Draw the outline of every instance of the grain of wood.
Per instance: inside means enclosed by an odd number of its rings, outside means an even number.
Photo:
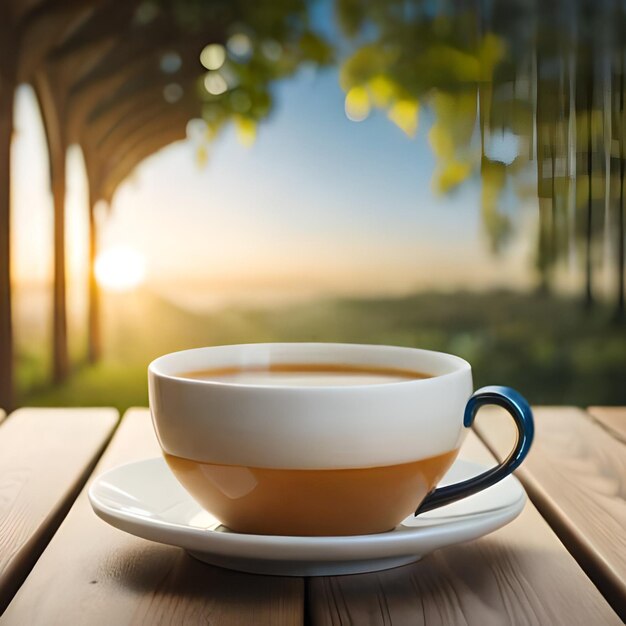
[[[591,406],[587,410],[589,414],[615,437],[626,444],[626,407],[603,407]]]
[[[0,621],[2,625],[22,626],[84,624],[91,626],[136,624],[157,625],[195,624],[228,625],[282,625],[301,624],[303,620],[304,586],[302,579],[257,576],[224,570],[194,560],[179,548],[161,545],[131,536],[110,526],[95,516],[89,504],[85,488],[59,530]],[[114,438],[93,475],[122,463],[157,455],[159,451],[147,410],[135,409],[126,414]]]
[[[0,427],[0,615],[28,573],[71,505],[78,492],[88,477],[94,463],[110,437],[117,422],[118,414],[114,409],[18,409]]]
[[[569,407],[538,407],[534,409],[536,428],[535,441],[527,459],[518,471],[518,477],[522,480],[537,507],[595,583],[626,621],[626,448],[580,409]],[[477,421],[477,429],[482,438],[496,455],[502,458],[510,448],[514,435],[512,421],[495,408],[482,410]]]
[[[534,624],[541,625],[563,624],[584,626],[606,624],[621,624],[620,620],[529,501],[520,517],[509,525],[479,540],[439,550],[414,564],[379,573],[308,579],[308,618],[313,625],[331,625],[354,624],[408,626],[449,626],[457,624],[487,626]],[[463,457],[487,464],[495,463],[493,457],[475,435],[470,434],[463,448]]]

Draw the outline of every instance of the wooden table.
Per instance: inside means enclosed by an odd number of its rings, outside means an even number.
[[[94,515],[87,500],[87,487],[94,476],[115,465],[159,454],[146,408],[129,410],[121,421],[113,409],[21,409],[6,417],[0,427],[0,625],[39,625],[212,624],[428,625],[577,624],[585,626],[622,623],[626,616],[626,408],[536,407],[537,436],[532,451],[518,474],[532,500],[513,523],[480,540],[440,550],[414,564],[378,573],[308,579],[261,576],[228,571],[197,562],[180,549],[149,542],[113,529]],[[510,448],[510,421],[493,410],[483,410],[462,452],[464,457],[491,464]]]

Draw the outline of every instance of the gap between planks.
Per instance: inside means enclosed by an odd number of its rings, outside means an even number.
[[[587,409],[588,414],[602,427],[607,430],[610,434],[623,443],[626,443],[626,407],[610,406],[592,406]]]

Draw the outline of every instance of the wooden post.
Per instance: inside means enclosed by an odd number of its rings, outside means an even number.
[[[16,43],[13,30],[10,25],[10,15],[5,4],[0,2],[0,408],[7,410],[13,409],[15,404],[14,385],[14,365],[11,290],[11,250],[10,241],[11,219],[11,144],[13,129],[13,115],[16,80]]]
[[[51,186],[53,199],[54,215],[53,295],[53,381],[57,383],[61,382],[67,377],[69,370],[69,362],[67,336],[66,289],[66,256],[65,233],[65,193],[66,189],[65,178],[65,149],[51,150],[50,158]]]
[[[50,182],[53,199],[54,221],[53,286],[53,309],[52,332],[53,347],[52,362],[52,377],[54,383],[59,383],[66,379],[69,372],[69,361],[67,336],[66,289],[65,205],[66,185],[66,154],[65,125],[60,94],[56,93],[56,86],[43,68],[35,77],[34,84],[41,110],[49,150],[50,170]]]
[[[88,361],[93,364],[99,360],[101,356],[101,338],[100,315],[100,294],[95,275],[95,261],[97,256],[98,246],[97,236],[98,236],[95,212],[96,201],[90,186],[89,201],[89,240],[88,263]]]
[[[13,347],[11,297],[11,259],[10,236],[11,215],[10,206],[10,163],[11,141],[13,126],[14,83],[4,74],[0,74],[0,407],[6,410],[11,410],[14,404]]]

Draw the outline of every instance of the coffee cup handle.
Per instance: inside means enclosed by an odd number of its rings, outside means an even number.
[[[528,403],[518,392],[511,388],[500,386],[490,386],[479,389],[471,396],[466,406],[464,414],[464,426],[468,428],[472,426],[478,410],[485,405],[495,405],[500,406],[507,410],[515,422],[518,432],[517,441],[513,450],[503,462],[487,471],[477,476],[458,483],[438,488],[430,492],[417,509],[415,515],[440,507],[469,496],[491,486],[504,478],[515,470],[522,462],[530,449],[534,434],[534,424],[532,411]]]

